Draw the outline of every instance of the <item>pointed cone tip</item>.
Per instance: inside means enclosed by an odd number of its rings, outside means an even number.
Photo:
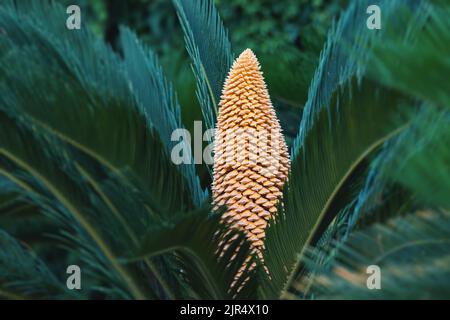
[[[253,56],[255,55],[253,51],[249,48],[245,49],[241,54],[242,55],[253,55]]]
[[[256,68],[259,69],[260,67],[259,61],[253,51],[249,48],[247,48],[241,53],[235,61],[234,60],[233,67],[234,67],[241,64],[248,65],[250,61],[250,65],[252,65]]]
[[[253,51],[249,48],[246,49],[240,54],[238,59],[241,58],[248,58],[252,59],[257,60],[256,56]]]

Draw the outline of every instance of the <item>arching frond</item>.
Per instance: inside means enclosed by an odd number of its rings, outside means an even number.
[[[219,15],[212,0],[189,1],[183,0],[173,0],[182,27],[185,35],[186,47],[192,61],[193,69],[197,82],[197,94],[202,110],[204,120],[208,129],[214,128],[218,111],[217,110],[222,88],[224,81],[233,61],[233,56],[227,34]]]
[[[192,298],[211,299],[256,298],[256,280],[251,278],[256,272],[256,268],[239,279],[237,284],[232,284],[237,280],[235,276],[239,270],[246,269],[254,261],[246,259],[250,253],[250,244],[241,233],[236,230],[229,230],[220,220],[220,214],[209,215],[209,208],[205,208],[200,211],[185,215],[181,215],[163,226],[150,230],[136,256],[132,260],[140,259],[150,256],[156,256],[168,252],[176,252],[182,266],[180,271],[190,285],[195,294]],[[235,239],[231,243],[230,239]]]
[[[321,233],[341,209],[347,206],[357,194],[349,192],[341,194],[343,188],[348,188],[355,183],[353,174],[364,165],[364,159],[371,155],[385,142],[406,128],[407,122],[394,124],[394,118],[402,106],[403,99],[398,93],[361,78],[365,71],[364,58],[373,46],[373,41],[380,34],[370,33],[365,24],[365,10],[367,3],[363,2],[352,2],[330,34],[322,53],[320,63],[310,87],[308,100],[305,106],[298,136],[293,146],[291,172],[284,200],[284,214],[268,228],[266,258],[274,276],[264,290],[271,298],[288,289],[296,274],[298,258],[307,246],[317,241]],[[392,18],[395,10],[406,3],[383,2],[384,24],[396,29],[398,33],[406,36],[410,24],[400,25]],[[360,180],[362,175],[355,175]]]
[[[315,298],[322,299],[448,299],[449,293],[450,273],[448,267],[450,260],[450,217],[448,212],[421,211],[405,217],[399,217],[392,220],[386,225],[376,225],[351,235],[347,242],[338,247],[339,252],[331,267],[313,275],[310,286],[306,288],[300,283],[296,284],[300,291],[307,289]],[[367,268],[373,265],[380,267],[380,289],[369,289],[367,283],[373,271],[367,273]],[[306,263],[311,267],[310,258],[315,255],[325,253],[311,252]]]
[[[0,298],[15,299],[25,299],[29,298],[42,299],[58,299],[69,296],[73,298],[77,298],[77,294],[69,291],[66,287],[64,282],[57,278],[49,269],[47,265],[8,234],[0,229]]]

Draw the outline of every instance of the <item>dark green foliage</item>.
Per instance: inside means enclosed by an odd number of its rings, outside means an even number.
[[[269,0],[256,1],[250,0],[217,0],[216,3],[226,26],[230,28],[232,41],[237,47],[241,51],[248,47],[254,48],[258,54],[271,53],[275,54],[281,50],[290,47],[300,49],[308,48],[311,44],[320,50],[332,20],[345,5],[346,1],[338,1],[320,0],[316,1],[298,0],[290,0],[274,2]]]
[[[44,298],[59,298],[65,296],[65,283],[57,279],[43,262],[29,251],[22,246],[13,238],[5,232],[0,231],[0,266],[0,286],[1,284],[0,296],[12,299],[21,299],[25,297]],[[71,298],[76,298],[75,293]]]
[[[394,92],[385,91],[381,96],[375,84],[369,83],[360,87],[355,84],[332,99],[329,111],[323,109],[303,144],[302,151],[291,166],[291,177],[288,184],[284,202],[284,213],[267,231],[267,264],[270,270],[274,270],[274,279],[268,283],[273,289],[273,296],[278,296],[285,285],[293,267],[307,244],[312,245],[317,239],[317,234],[323,232],[323,228],[332,221],[340,208],[336,197],[351,196],[338,194],[339,190],[349,184],[355,183],[359,176],[354,177],[352,174],[366,157],[372,153],[387,140],[400,132],[401,126],[389,125],[389,119],[400,110],[392,107],[396,105],[400,107],[399,101]]]
[[[255,290],[256,284],[251,282],[246,284],[246,288],[237,294],[236,290],[244,280],[248,280],[251,274],[244,277],[230,290],[236,272],[243,266],[246,258],[249,254],[249,245],[242,236],[235,240],[228,249],[224,249],[224,245],[234,234],[227,235],[222,239],[220,230],[225,229],[222,225],[218,230],[220,214],[208,216],[210,207],[197,212],[190,213],[154,230],[150,229],[135,259],[141,259],[150,256],[158,255],[167,252],[175,251],[180,260],[184,261],[182,268],[186,270],[182,271],[191,283],[194,296],[191,298],[223,299],[235,297],[244,298],[256,298]],[[224,255],[218,258],[212,252],[220,252]],[[237,255],[230,264],[232,255],[237,251]]]
[[[0,294],[1,298],[104,299],[344,298],[448,298],[450,202],[449,60],[448,18],[450,6],[444,1],[377,1],[383,9],[383,30],[370,32],[365,25],[367,1],[352,1],[325,37],[333,16],[337,18],[341,3],[290,1],[269,5],[264,1],[218,1],[218,10],[211,0],[190,1],[114,3],[125,8],[79,3],[96,17],[93,34],[85,25],[78,32],[65,29],[65,8],[48,0],[4,0],[0,5]],[[269,276],[259,261],[247,261],[250,246],[237,231],[227,235],[217,213],[212,214],[207,189],[211,182],[206,166],[174,165],[170,159],[172,130],[192,126],[191,120],[203,117],[205,129],[214,127],[222,85],[234,57],[229,38],[237,49],[252,47],[260,58],[273,100],[291,148],[292,168],[278,216],[269,223],[264,260]],[[80,265],[83,271],[83,291],[75,292],[65,289],[65,270],[70,263]],[[367,291],[365,268],[370,264],[379,264],[383,271],[383,291]],[[164,35],[167,30],[183,30],[188,58],[180,41]],[[235,287],[229,289],[239,268],[253,262],[257,267],[244,273]],[[225,250],[221,237],[239,237]],[[219,11],[232,32],[230,39],[220,18]],[[147,14],[153,17],[148,24],[141,21]],[[102,33],[114,50],[98,37]],[[102,16],[103,9],[118,16]],[[168,40],[152,49],[160,38]],[[162,69],[155,53],[161,54]],[[175,90],[183,93],[179,101]],[[149,9],[162,8],[155,14]]]
[[[185,34],[186,48],[191,58],[195,76],[197,81],[197,96],[200,103],[207,128],[214,128],[216,122],[218,103],[220,98],[223,82],[231,66],[233,56],[228,38],[219,16],[211,0],[194,2],[190,1],[174,0],[174,2],[181,25]],[[205,33],[205,29],[210,31]]]
[[[449,172],[446,143],[448,128],[448,115],[446,109],[449,102],[447,90],[439,90],[439,96],[443,98],[443,104],[431,105],[426,98],[424,104],[409,110],[404,104],[392,121],[398,125],[410,123],[399,135],[384,144],[383,149],[373,161],[365,186],[354,200],[340,212],[328,231],[331,235],[325,234],[317,247],[324,253],[314,255],[315,263],[312,271],[328,266],[334,261],[337,245],[347,240],[348,232],[354,227],[362,228],[376,221],[382,222],[395,215],[405,215],[405,212],[418,208],[440,206],[447,208]],[[439,26],[444,22],[443,14],[448,8],[421,3],[418,8],[427,12],[430,16],[419,15],[415,18],[411,11],[401,6],[401,14],[396,17],[397,21],[407,26],[406,38],[401,38],[399,32],[391,32],[373,42],[373,48],[368,57],[369,75],[378,74],[378,77],[371,77],[383,83],[391,77],[404,87],[402,91],[410,97],[418,97],[426,81],[417,86],[413,84],[416,78],[403,77],[404,70],[416,70],[421,64],[417,58],[421,52],[428,51],[426,46],[414,51],[414,59],[403,61],[389,67],[390,76],[383,77],[378,71],[388,69],[383,63],[389,64],[390,55],[380,49],[394,45],[389,39],[396,39],[396,46],[401,46],[417,39],[427,39],[426,43],[432,44],[428,27]],[[445,69],[433,69],[434,76],[445,77]],[[434,57],[433,63],[445,62],[446,54]],[[427,27],[424,27],[424,21],[428,21]],[[409,25],[410,20],[417,22]],[[371,68],[376,65],[380,68]],[[399,88],[398,84],[393,87]]]
[[[448,266],[450,262],[450,227],[448,213],[428,211],[421,211],[405,217],[397,218],[389,221],[383,225],[378,224],[351,235],[345,245],[338,246],[339,252],[329,270],[322,270],[313,275],[302,284],[297,284],[299,289],[321,299],[447,299],[450,294],[450,270]],[[366,268],[371,265],[378,265],[381,269],[381,290],[368,290],[366,283],[367,277]],[[319,254],[327,254],[327,252],[310,252],[305,264],[311,265],[312,257]],[[311,285],[307,287],[308,280]]]

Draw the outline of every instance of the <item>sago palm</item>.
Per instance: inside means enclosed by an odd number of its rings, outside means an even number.
[[[174,0],[197,84],[196,93],[206,129],[216,129],[214,164],[174,163],[170,157],[176,147],[189,152],[184,159],[192,160],[189,139],[172,140],[173,131],[183,129],[182,108],[154,53],[126,27],[121,28],[119,49],[117,53],[83,26],[80,30],[67,30],[65,8],[49,1],[3,1],[0,7],[0,296],[6,298],[92,299],[99,298],[138,299],[317,298],[450,298],[450,125],[450,89],[448,78],[450,71],[450,7],[446,1],[379,1],[383,21],[381,30],[369,30],[366,25],[368,1],[352,1],[329,32],[309,86],[307,100],[289,108],[302,116],[295,137],[283,136],[283,99],[270,99],[271,87],[266,87],[257,61],[258,47],[245,51],[231,68],[235,57],[227,33],[211,0]],[[253,126],[274,129],[281,142],[281,152],[274,156],[281,166],[261,173],[271,165],[226,162],[220,157],[231,145],[244,157],[253,151],[222,139],[221,132]],[[82,290],[69,290],[66,285],[66,267],[77,264],[82,270]],[[382,290],[368,290],[366,269],[375,264],[382,271]],[[287,84],[289,91],[306,90],[299,81]],[[200,166],[207,174],[200,178]]]

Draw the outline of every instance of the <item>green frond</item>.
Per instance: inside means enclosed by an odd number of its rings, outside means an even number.
[[[371,57],[372,62],[369,66],[369,75],[373,78],[390,87],[396,88],[425,102],[450,109],[450,87],[448,83],[448,75],[450,71],[450,35],[448,31],[450,27],[450,22],[448,18],[450,14],[450,6],[447,2],[430,2],[423,6],[422,19],[427,19],[422,28],[416,28],[408,33],[408,37],[402,39],[399,35],[390,30],[375,42]],[[398,13],[399,20],[403,21],[413,14],[404,10]]]
[[[330,236],[324,234],[313,250],[321,253],[310,258],[308,272],[314,274],[334,264],[340,244],[347,241],[348,233],[354,229],[358,230],[365,229],[376,223],[386,223],[386,219],[406,215],[416,208],[438,207],[449,209],[448,196],[450,188],[448,184],[450,178],[448,164],[450,160],[446,146],[448,138],[448,114],[444,111],[439,112],[435,108],[425,105],[411,117],[411,125],[385,146],[377,158],[372,172],[376,175],[368,179],[366,187],[361,191],[350,211],[339,213],[338,217],[341,221],[337,221],[329,227]]]
[[[204,119],[207,129],[215,127],[218,106],[224,81],[233,61],[233,55],[227,33],[212,0],[201,0],[197,1],[181,0],[173,0],[182,27],[185,35],[186,48],[191,58],[194,72],[197,82],[197,96],[201,106]]]
[[[448,116],[442,109],[448,108],[448,90],[441,84],[447,73],[445,68],[431,67],[437,63],[444,63],[449,51],[436,35],[442,34],[442,26],[448,21],[443,16],[444,1],[422,4],[416,11],[420,13],[418,17],[407,7],[401,7],[396,19],[397,23],[407,26],[405,36],[390,29],[381,38],[373,40],[373,47],[368,53],[367,76],[380,83],[402,91],[404,94],[421,99],[424,104],[416,114],[402,110],[395,120],[399,124],[408,119],[414,119],[410,128],[394,139],[383,146],[383,150],[371,163],[365,184],[357,198],[353,212],[347,215],[348,231],[356,224],[363,225],[369,221],[383,219],[405,211],[411,211],[413,204],[420,205],[421,200],[434,205],[442,202],[449,189],[446,183],[448,179],[448,171],[444,165],[446,161],[445,150],[438,151],[434,154],[434,148],[445,149],[445,129]],[[423,67],[422,63],[426,64],[432,72],[422,72],[432,78],[416,81],[417,77],[410,74],[411,70],[415,72]],[[427,167],[426,171],[417,167],[413,167],[412,154],[423,161],[427,158],[428,164],[423,163],[421,167]],[[437,141],[427,143],[440,135],[442,146]],[[418,198],[417,189],[422,189],[425,193]],[[427,52],[442,52],[431,57]],[[410,167],[410,171],[398,170],[403,167]],[[360,224],[359,219],[365,220]],[[425,185],[422,180],[428,181]],[[440,99],[440,104],[436,99]],[[432,184],[431,179],[435,180]]]
[[[180,215],[173,220],[163,225],[150,230],[145,238],[139,251],[132,260],[155,256],[170,252],[176,252],[176,255],[181,262],[182,273],[190,287],[196,294],[190,298],[210,299],[255,298],[256,283],[251,278],[251,274],[257,271],[250,272],[240,278],[235,285],[231,286],[235,280],[235,276],[240,268],[244,266],[248,267],[252,261],[246,261],[250,251],[250,246],[244,235],[234,231],[227,234],[227,228],[221,223],[219,214],[209,215],[209,208],[204,208],[199,211]],[[234,235],[238,238],[232,242],[228,242]],[[231,244],[226,248],[226,243]],[[240,288],[242,283],[244,287]]]
[[[98,203],[82,180],[71,172],[72,163],[69,154],[54,141],[44,136],[39,139],[33,137],[32,131],[19,127],[7,117],[0,113],[1,132],[0,139],[0,170],[4,172],[9,172],[14,177],[24,196],[28,197],[29,202],[39,206],[44,213],[48,214],[52,213],[57,221],[73,228],[78,228],[78,235],[83,235],[78,243],[84,246],[90,245],[91,251],[95,251],[94,259],[104,259],[113,265],[113,275],[116,271],[128,285],[135,295],[140,294],[135,284],[129,279],[131,273],[126,266],[122,266],[117,259],[113,239],[119,240],[116,235],[122,235],[119,242],[123,244],[130,243],[122,226],[116,220],[112,219],[110,213]]]
[[[303,108],[308,96],[308,88],[318,62],[319,53],[310,50],[305,52],[290,48],[282,48],[283,54],[276,53],[270,54],[264,54],[259,58],[264,70],[264,76],[270,90],[270,95],[276,105],[280,102],[288,105],[296,110]],[[298,123],[295,123],[295,130],[297,130]],[[292,66],[296,66],[294,69]]]
[[[396,218],[383,225],[376,225],[352,234],[346,243],[338,247],[340,252],[330,268],[312,275],[310,287],[305,288],[303,283],[296,283],[300,291],[307,289],[312,296],[318,299],[448,299],[449,293],[450,273],[448,267],[450,260],[450,216],[448,212],[421,211],[414,214]],[[366,281],[370,275],[366,271],[369,265],[376,265],[380,267],[381,290],[368,289]],[[320,254],[327,254],[311,251],[308,256],[306,264],[311,268],[311,257]]]
[[[121,28],[121,41],[124,57],[124,62],[127,74],[130,80],[131,88],[137,100],[140,104],[152,125],[158,132],[165,147],[167,154],[170,154],[176,143],[172,139],[172,134],[175,129],[183,129],[178,102],[174,95],[172,86],[166,80],[155,54],[150,50],[142,45],[134,34],[128,28]],[[199,179],[196,174],[194,162],[190,153],[191,160],[191,164],[183,164],[179,166],[189,185],[195,205],[200,206],[207,198],[207,193],[202,190],[200,184]],[[189,141],[176,142],[178,143],[185,143],[187,151],[192,149]]]
[[[14,184],[10,181],[4,177],[0,175],[0,216],[2,212],[6,212],[8,211],[8,207],[16,202],[17,195],[14,192]]]
[[[327,43],[321,55],[319,66],[312,82],[297,138],[293,145],[291,171],[284,197],[283,213],[268,228],[266,245],[265,260],[273,275],[271,280],[264,284],[263,293],[270,297],[277,297],[288,291],[299,270],[298,260],[304,252],[305,248],[319,240],[320,235],[339,212],[355,199],[358,191],[351,193],[352,185],[359,184],[364,176],[356,172],[364,172],[365,159],[375,154],[384,143],[408,127],[408,119],[399,124],[394,121],[400,110],[412,108],[413,102],[404,103],[409,100],[396,92],[363,78],[365,68],[364,63],[369,61],[355,60],[355,56],[366,56],[370,49],[375,38],[380,35],[369,31],[365,25],[367,2],[352,2],[334,29],[330,32]],[[384,25],[396,27],[399,34],[406,35],[408,30],[401,25],[397,25],[392,17],[396,9],[406,3],[383,2]]]
[[[33,125],[45,130],[70,145],[81,153],[88,155],[119,175],[125,170],[130,170],[137,179],[150,190],[152,195],[159,199],[164,208],[179,210],[192,207],[204,195],[192,170],[183,177],[176,166],[170,161],[170,156],[159,141],[167,141],[170,137],[155,137],[155,131],[142,110],[129,86],[130,82],[125,73],[123,64],[110,49],[92,36],[89,32],[73,33],[66,30],[59,10],[52,5],[42,3],[37,10],[25,16],[23,12],[10,9],[6,6],[0,8],[0,25],[10,37],[1,37],[1,42],[6,53],[0,64],[0,72],[2,76],[0,83],[0,108],[26,125]],[[38,17],[45,10],[46,20],[59,21],[57,29],[50,31],[33,23]],[[188,186],[194,188],[192,195]]]
[[[40,299],[59,299],[66,297],[77,298],[77,293],[72,293],[65,287],[65,282],[60,280],[52,273],[44,262],[37,257],[31,251],[26,249],[7,233],[0,229],[0,298],[15,299],[25,299],[29,298]]]
[[[407,215],[418,205],[413,194],[407,190],[401,188],[397,185],[383,184],[379,184],[375,190],[368,184],[369,178],[365,185],[348,205],[342,208],[327,228],[320,234],[320,238],[314,245],[313,250],[321,253],[310,257],[309,268],[304,268],[300,269],[296,277],[297,281],[302,281],[308,278],[308,274],[314,274],[326,268],[330,267],[335,261],[339,246],[347,240],[351,232],[372,226],[376,223],[381,224],[394,217],[403,216]],[[297,296],[305,297],[305,292],[295,292]],[[294,286],[293,291],[297,290]],[[377,158],[382,154],[380,153]]]
[[[418,29],[423,25],[426,15],[422,14],[423,8],[423,1],[409,1],[403,0],[397,1],[379,0],[378,5],[383,8],[383,28],[375,32],[366,28],[366,9],[373,2],[368,0],[352,1],[337,23],[328,34],[328,38],[322,50],[318,67],[311,82],[298,133],[292,148],[292,159],[297,158],[309,131],[314,125],[315,121],[322,109],[330,106],[330,100],[337,91],[354,77],[361,79],[365,74],[370,53],[377,39],[381,39],[386,30],[392,29],[399,38],[406,37],[411,33],[411,29]],[[416,14],[410,17],[410,21],[396,22],[398,12],[410,7]]]
[[[385,179],[399,183],[416,194],[421,201],[428,205],[441,207],[449,209],[450,205],[449,193],[450,189],[450,151],[448,147],[450,144],[450,116],[447,110],[440,111],[430,106],[424,106],[412,124],[409,130],[405,131],[390,147],[390,148],[385,154],[385,159],[381,174]]]
[[[55,231],[51,234],[62,234],[70,243],[69,247],[79,249],[83,260],[93,277],[111,285],[96,287],[97,291],[115,290],[114,296],[125,298],[155,297],[151,285],[143,290],[144,284],[137,280],[145,273],[150,275],[149,281],[156,280],[156,289],[163,288],[161,297],[172,297],[153,261],[145,261],[145,267],[122,265],[117,256],[135,245],[151,221],[157,223],[167,218],[167,213],[193,207],[195,202],[199,203],[199,194],[191,193],[187,179],[171,161],[163,142],[171,137],[162,137],[146,116],[135,90],[144,88],[136,79],[130,80],[121,59],[88,32],[68,33],[58,6],[43,2],[35,8],[35,2],[23,2],[17,8],[10,1],[0,8],[0,26],[9,36],[1,38],[0,87],[0,148],[1,174],[16,184],[29,202],[36,204],[47,214],[73,228]],[[57,25],[36,22],[45,12],[46,20],[58,21]],[[157,79],[162,80],[162,75],[155,69]],[[194,187],[198,179],[191,175]]]
[[[350,202],[358,193],[352,190],[351,185],[360,183],[361,175],[353,173],[364,171],[364,161],[381,147],[384,142],[400,133],[408,124],[396,125],[391,119],[404,105],[400,104],[401,100],[395,92],[384,89],[376,89],[376,85],[364,82],[360,87],[355,83],[333,98],[328,110],[324,108],[304,141],[304,147],[296,160],[292,162],[290,175],[284,196],[282,213],[270,225],[267,231],[265,258],[268,268],[273,273],[272,280],[266,283],[265,292],[271,297],[276,297],[289,288],[289,280],[294,276],[298,259],[302,254],[305,247],[314,243],[321,233],[347,203],[344,199]]]
[[[348,209],[346,208],[340,213],[316,246],[316,250],[326,251],[323,255],[317,256],[322,262],[316,261],[318,267],[324,268],[334,260],[337,246],[348,238],[348,233],[355,229],[359,230],[375,223],[385,222],[389,218],[405,215],[418,208],[429,207],[449,208],[448,196],[450,189],[450,172],[448,166],[450,160],[446,146],[449,144],[449,119],[446,111],[439,111],[429,105],[425,105],[408,116],[412,120],[408,128],[383,146],[382,150],[373,161],[366,183]]]

